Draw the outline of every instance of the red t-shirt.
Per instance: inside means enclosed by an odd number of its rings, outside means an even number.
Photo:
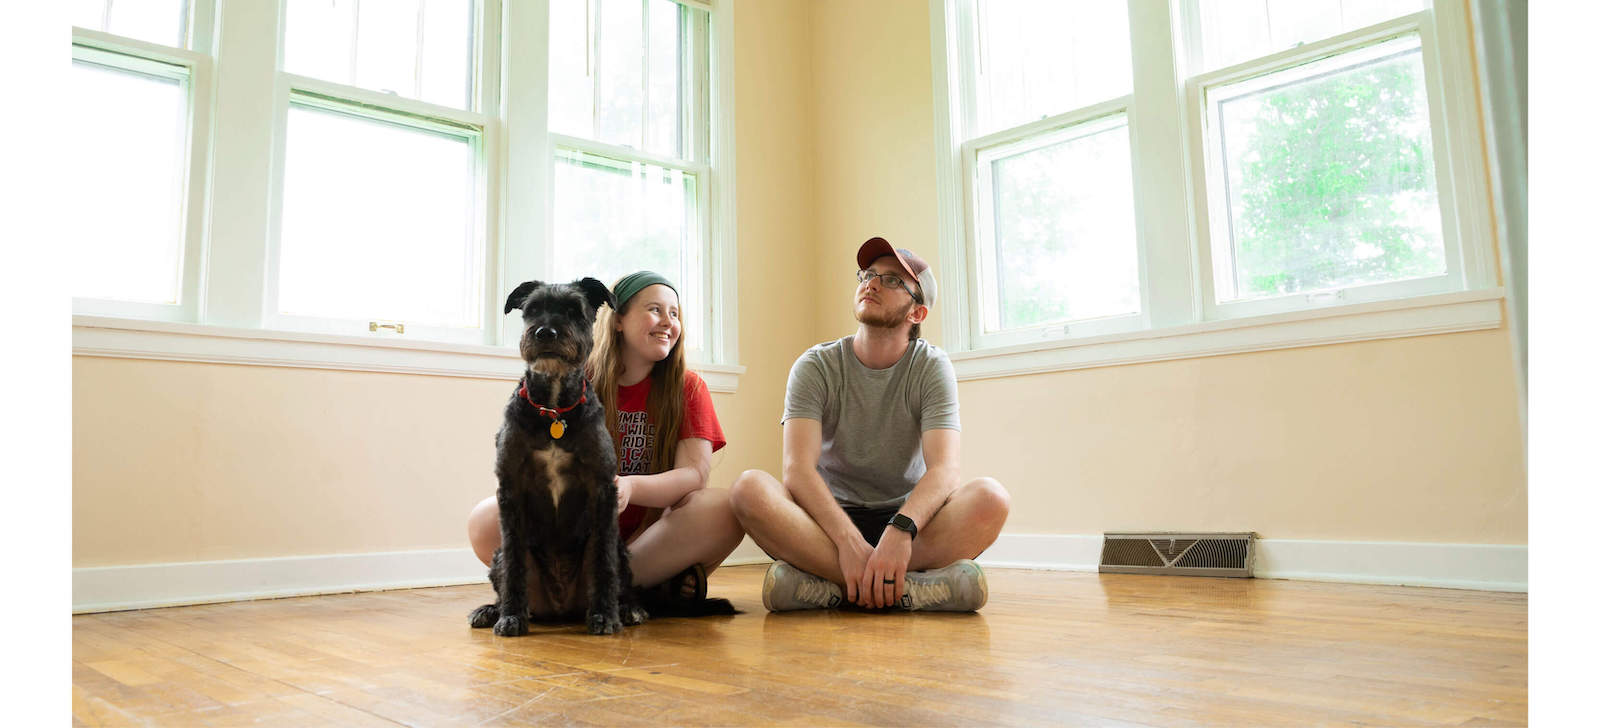
[[[646,410],[653,379],[647,377],[635,385],[619,387],[617,397],[618,424],[621,442],[618,454],[619,475],[650,474],[649,460],[656,443],[657,424],[651,421]],[[678,435],[679,440],[698,438],[708,440],[714,453],[727,444],[706,385],[696,373],[686,370],[684,382],[684,412]],[[646,507],[630,503],[619,516],[619,534],[626,540],[639,527],[647,512]]]

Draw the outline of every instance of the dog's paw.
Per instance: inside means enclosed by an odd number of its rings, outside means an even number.
[[[620,612],[621,622],[626,626],[633,626],[641,624],[648,620],[651,616],[642,606],[636,605],[625,605],[620,608]]]
[[[472,628],[486,628],[494,625],[499,617],[499,610],[497,604],[485,604],[475,609],[469,616],[469,623]]]
[[[501,615],[495,623],[493,630],[495,635],[508,637],[528,634],[528,624],[526,618],[510,615]]]
[[[587,617],[587,623],[589,634],[604,635],[614,634],[621,630],[623,623],[615,611],[607,613],[592,610]]]

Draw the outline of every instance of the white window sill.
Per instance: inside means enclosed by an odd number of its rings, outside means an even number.
[[[1245,318],[1199,323],[1154,330],[1050,341],[949,354],[959,381],[1138,363],[1369,340],[1490,329],[1501,326],[1503,289],[1494,288]]]
[[[522,362],[514,348],[409,340],[388,336],[362,337],[130,319],[100,316],[74,315],[72,335],[74,356],[85,356],[415,374],[514,381],[522,375]],[[691,362],[691,368],[704,378],[711,392],[736,393],[743,366]]]

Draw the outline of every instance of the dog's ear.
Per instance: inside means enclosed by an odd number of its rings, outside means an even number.
[[[506,300],[503,313],[507,314],[516,309],[521,309],[531,292],[544,284],[538,281],[528,281],[520,284],[510,293]]]
[[[572,283],[583,291],[590,306],[596,311],[604,304],[615,310],[617,305],[615,297],[606,285],[597,279],[590,277],[586,277]]]

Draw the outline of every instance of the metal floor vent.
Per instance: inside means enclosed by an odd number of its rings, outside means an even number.
[[[1100,573],[1154,574],[1233,577],[1251,577],[1255,553],[1253,532],[1234,533],[1123,532],[1106,533],[1099,568]]]

